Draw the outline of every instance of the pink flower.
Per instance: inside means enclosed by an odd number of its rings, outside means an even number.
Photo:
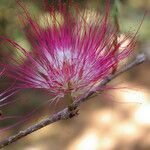
[[[24,7],[23,7],[25,14],[22,18],[23,22],[26,27],[25,33],[32,47],[32,51],[27,50],[25,49],[15,42],[7,38],[0,36],[3,41],[12,45],[19,52],[20,56],[18,57],[14,57],[5,53],[4,54],[7,60],[0,63],[1,66],[5,67],[5,75],[14,81],[11,87],[0,93],[0,105],[7,103],[7,98],[24,89],[30,88],[39,89],[37,88],[44,89],[58,99],[66,96],[71,98],[73,100],[77,100],[81,96],[87,94],[91,91],[96,91],[100,82],[112,73],[113,68],[115,68],[119,62],[128,56],[133,49],[135,42],[135,35],[128,44],[120,51],[121,47],[121,44],[128,40],[128,36],[125,37],[117,43],[114,44],[114,40],[118,34],[115,28],[110,26],[109,17],[109,2],[106,3],[105,13],[100,17],[95,17],[92,23],[86,21],[85,15],[80,13],[79,8],[73,3],[67,4],[59,1],[56,9],[53,5],[47,6],[48,16],[42,19],[42,25],[40,24],[41,20],[32,19],[30,15]]]

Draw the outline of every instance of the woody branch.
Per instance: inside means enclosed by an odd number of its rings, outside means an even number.
[[[30,134],[46,126],[54,123],[60,120],[64,120],[69,119],[77,115],[77,108],[84,102],[88,101],[89,99],[95,92],[90,92],[89,94],[77,101],[74,101],[74,102],[71,107],[72,108],[71,110],[68,108],[67,107],[62,110],[35,124],[22,131],[21,131],[16,134],[12,136],[8,137],[2,141],[0,143],[0,148],[2,148]],[[104,79],[99,85],[99,87],[103,87],[104,86],[117,77],[131,69],[136,66],[142,63],[146,60],[146,56],[143,54],[138,54],[135,59],[130,63],[120,70],[114,74],[111,75]]]

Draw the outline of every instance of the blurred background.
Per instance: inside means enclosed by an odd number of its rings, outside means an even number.
[[[46,127],[4,148],[6,150],[75,150],[150,150],[150,14],[147,13],[138,34],[137,43],[134,54],[124,62],[125,64],[132,60],[137,53],[146,53],[147,61],[121,76],[110,83],[116,89],[107,90],[100,95],[81,105],[79,109],[80,115],[70,120],[61,121]],[[1,140],[10,135],[12,135],[25,128],[35,123],[61,109],[66,106],[62,101],[57,104],[41,105],[50,97],[41,90],[30,90],[30,89],[21,92],[15,96],[11,97],[12,100],[16,100],[12,104],[3,108],[0,108],[2,115],[16,115],[22,118],[22,116],[28,119],[24,122],[20,122],[17,126],[13,126],[17,121],[17,119],[8,119],[0,122],[0,128],[10,126],[8,127],[12,128],[0,133],[0,140]],[[0,35],[8,37],[19,43],[23,47],[30,50],[30,45],[24,35],[21,24],[17,16],[20,8],[19,7],[15,0],[0,0]],[[118,0],[116,4],[118,11],[118,20],[120,27],[121,36],[124,36],[128,32],[135,33],[143,18],[145,11],[149,11],[150,7],[150,0]],[[99,0],[76,0],[83,9],[87,11],[87,21],[92,21],[96,8],[103,10],[105,1]],[[23,0],[32,14],[47,13],[42,10],[42,0]],[[0,81],[0,91],[6,88],[11,81],[4,77]],[[114,9],[114,1],[111,0],[111,16],[113,19]],[[0,44],[0,50],[4,50],[7,48]],[[33,114],[35,107],[38,110]],[[17,57],[17,54],[13,53],[14,57]],[[5,59],[1,56],[0,54],[0,59]]]

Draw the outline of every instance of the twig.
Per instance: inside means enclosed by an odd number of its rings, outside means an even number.
[[[74,102],[71,107],[75,109],[71,110],[69,108],[65,108],[57,113],[41,121],[36,124],[31,126],[24,130],[19,132],[15,135],[9,137],[0,142],[0,148],[4,148],[3,147],[8,145],[36,131],[50,124],[57,122],[57,121],[71,118],[77,115],[77,113],[76,108],[84,102],[90,99],[87,99],[92,96],[95,92],[90,92],[89,94],[77,101],[74,101]],[[123,73],[140,64],[146,60],[146,58],[144,54],[139,54],[135,59],[135,60],[130,63],[124,67],[124,68],[112,75],[104,79],[99,85],[99,87],[103,87],[104,86],[112,80]]]

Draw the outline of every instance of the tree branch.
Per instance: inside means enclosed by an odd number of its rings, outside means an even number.
[[[8,145],[36,131],[50,124],[57,122],[57,121],[71,118],[77,115],[78,114],[76,108],[84,102],[88,100],[96,92],[90,92],[89,94],[83,97],[77,101],[74,101],[74,102],[71,106],[72,109],[68,108],[64,108],[64,109],[49,117],[41,121],[36,124],[31,126],[24,130],[19,132],[16,134],[7,138],[0,142],[0,148],[4,148],[3,147]],[[142,63],[146,60],[146,58],[144,54],[140,54],[136,56],[135,60],[134,60],[123,68],[114,74],[111,75],[103,80],[99,85],[99,87],[103,87],[104,86],[112,80],[120,75],[125,72]]]

